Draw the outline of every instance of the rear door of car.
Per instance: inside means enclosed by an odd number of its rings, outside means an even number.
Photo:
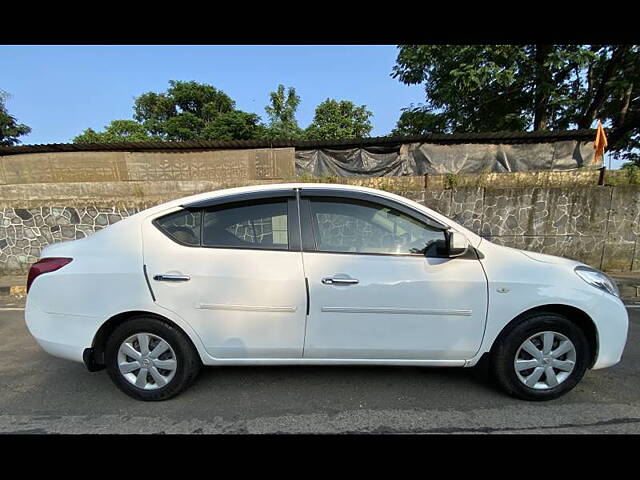
[[[293,189],[247,199],[238,198],[225,202],[202,202],[146,222],[143,227],[144,263],[157,304],[179,315],[196,330],[209,354],[217,358],[294,358],[302,356],[307,298],[303,271],[296,198]]]

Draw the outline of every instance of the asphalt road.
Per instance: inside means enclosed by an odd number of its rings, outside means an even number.
[[[8,310],[6,302],[0,309],[0,433],[640,433],[640,308],[630,308],[630,332],[622,362],[612,368],[588,372],[582,382],[563,398],[543,403],[525,402],[508,397],[491,385],[481,372],[474,369],[449,369],[398,367],[245,367],[205,368],[191,388],[174,399],[156,404],[134,401],[116,389],[105,372],[88,373],[83,365],[49,356],[43,352],[28,333],[21,310]]]

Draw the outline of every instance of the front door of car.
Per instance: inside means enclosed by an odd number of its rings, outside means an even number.
[[[302,200],[302,219],[313,228],[303,228],[305,239],[304,265],[310,292],[310,306],[304,352],[304,358],[457,360],[471,358],[480,347],[485,325],[487,306],[487,286],[482,268],[475,255],[447,259],[442,252],[446,248],[444,231],[430,226],[405,213],[373,202],[312,196]]]
[[[296,197],[263,199],[191,210],[182,209],[145,223],[143,227],[144,259],[148,276],[157,304],[179,315],[195,329],[209,354],[216,358],[293,358],[302,356],[306,307],[306,293],[299,242]]]

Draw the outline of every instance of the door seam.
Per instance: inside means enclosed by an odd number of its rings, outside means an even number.
[[[152,289],[148,276],[146,264],[143,264],[143,271],[146,282],[147,285],[152,299],[154,303],[156,302],[156,298]]]
[[[295,187],[296,196],[298,221],[299,237],[300,241],[299,245],[300,251],[300,255],[305,284],[306,296],[306,305],[305,320],[303,338],[303,342],[301,358],[304,358],[306,343],[307,328],[310,310],[310,298],[309,283],[306,274],[303,250],[303,241],[301,221],[301,206],[300,189]]]

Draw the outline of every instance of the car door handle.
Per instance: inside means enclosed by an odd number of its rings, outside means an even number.
[[[163,274],[158,274],[153,277],[154,280],[159,281],[180,282],[187,281],[191,280],[189,275]]]
[[[341,277],[335,276],[337,277],[328,277],[322,278],[321,282],[326,285],[335,285],[333,284],[342,285],[347,285],[358,284],[359,280],[351,278],[345,277]]]

